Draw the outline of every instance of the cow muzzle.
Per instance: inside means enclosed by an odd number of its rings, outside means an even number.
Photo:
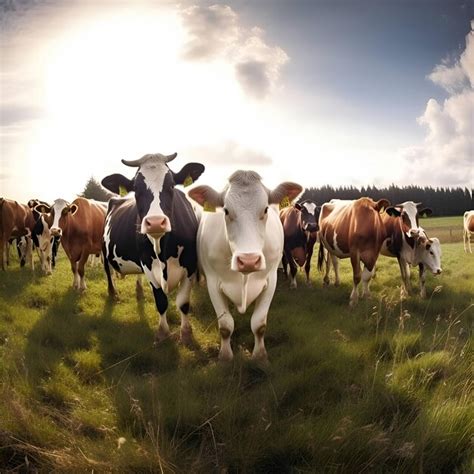
[[[156,238],[161,236],[165,233],[171,231],[171,227],[170,222],[167,216],[162,215],[160,216],[149,216],[144,218],[142,222],[142,233],[150,235],[152,237]]]
[[[318,230],[318,226],[315,224],[307,224],[304,229],[307,232],[312,233],[317,231]]]
[[[434,276],[435,275],[440,275],[442,273],[442,269],[440,268],[439,268],[433,271]]]
[[[54,237],[61,237],[62,233],[62,230],[59,228],[54,227],[50,229],[51,235]]]
[[[420,230],[415,228],[411,228],[407,233],[408,237],[413,238],[417,238],[420,234]]]
[[[234,256],[235,270],[242,273],[249,273],[262,270],[265,268],[264,264],[264,260],[262,254],[256,253],[239,253]]]

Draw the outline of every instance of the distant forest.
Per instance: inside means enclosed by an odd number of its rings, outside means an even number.
[[[341,199],[357,199],[361,197],[370,197],[375,200],[386,198],[394,205],[407,201],[421,202],[424,207],[430,207],[433,211],[433,216],[448,216],[463,215],[465,211],[474,209],[474,190],[466,188],[438,188],[413,186],[401,187],[391,185],[390,187],[379,189],[373,186],[363,187],[360,189],[352,186],[348,187],[335,187],[328,186],[307,188],[300,199],[301,200],[309,199],[319,205],[329,201],[334,198]]]

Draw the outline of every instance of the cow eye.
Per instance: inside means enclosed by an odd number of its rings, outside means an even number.
[[[268,212],[268,206],[267,206],[264,211],[265,214],[269,213]]]
[[[228,216],[229,214],[229,213],[228,209],[224,208],[223,208],[225,215]]]
[[[431,251],[430,250],[430,255],[434,255],[435,254]]]

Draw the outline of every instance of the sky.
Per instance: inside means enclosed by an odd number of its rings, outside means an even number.
[[[73,200],[91,176],[100,181],[106,175],[119,172],[132,178],[134,171],[121,164],[120,159],[135,159],[147,153],[179,154],[169,166],[176,172],[189,161],[202,162],[207,169],[198,181],[222,190],[228,177],[237,169],[255,169],[269,188],[289,179],[306,187],[326,185],[363,186],[412,185],[474,188],[474,0],[229,0],[225,1],[77,0],[0,0],[0,196],[26,202],[29,198]]]

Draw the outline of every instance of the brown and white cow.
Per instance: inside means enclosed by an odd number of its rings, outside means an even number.
[[[369,284],[383,243],[386,238],[386,232],[380,214],[382,210],[390,205],[389,200],[383,199],[376,202],[369,198],[364,197],[354,201],[342,200],[333,200],[328,203],[323,204],[319,219],[319,234],[321,243],[319,251],[318,266],[321,269],[324,258],[324,247],[329,252],[324,280],[325,285],[329,283],[329,259],[331,259],[336,273],[336,285],[339,285],[338,258],[350,258],[353,270],[353,288],[350,298],[350,305],[354,306],[358,300],[358,285],[362,278],[363,286],[363,296],[369,296]],[[360,266],[361,261],[365,267],[362,272]]]
[[[287,276],[287,267],[290,267],[291,280],[290,287],[296,289],[297,285],[296,279],[297,266],[304,267],[306,275],[306,280],[309,285],[309,278],[312,254],[317,238],[318,224],[318,220],[320,208],[313,201],[307,200],[300,203],[296,203],[292,206],[286,207],[280,210],[280,219],[282,223],[284,231],[284,250],[282,262],[285,275]]]
[[[73,288],[80,290],[86,290],[86,284],[84,278],[84,268],[89,256],[93,254],[100,254],[102,250],[102,242],[107,208],[105,203],[79,197],[70,204],[63,199],[56,199],[51,207],[40,205],[35,208],[40,212],[47,213],[46,219],[50,227],[51,236],[61,238],[61,243],[70,262],[74,277],[73,282]]]
[[[467,252],[472,253],[471,242],[471,234],[474,234],[474,210],[464,212],[463,227],[463,236],[464,250],[467,254]]]
[[[387,237],[382,247],[381,252],[382,255],[397,258],[399,264],[402,280],[401,292],[403,296],[410,293],[411,289],[410,280],[410,265],[423,265],[424,260],[431,265],[430,261],[430,257],[435,251],[439,254],[438,261],[440,257],[440,248],[438,240],[426,243],[429,239],[426,234],[419,226],[419,217],[424,215],[428,216],[432,214],[431,208],[419,208],[421,203],[416,203],[408,201],[386,209],[386,212],[382,214],[382,220]],[[437,274],[441,273],[440,263],[437,263],[435,271]],[[428,244],[427,255],[424,255],[423,249]],[[420,277],[424,271],[420,266]],[[421,293],[424,293],[423,288]]]
[[[5,270],[5,265],[7,262],[8,247],[10,239],[26,236],[26,258],[29,262],[32,268],[34,268],[32,249],[31,232],[35,224],[35,221],[31,210],[27,205],[21,204],[16,201],[3,198],[0,198],[0,242],[1,246],[0,265],[2,270]]]

